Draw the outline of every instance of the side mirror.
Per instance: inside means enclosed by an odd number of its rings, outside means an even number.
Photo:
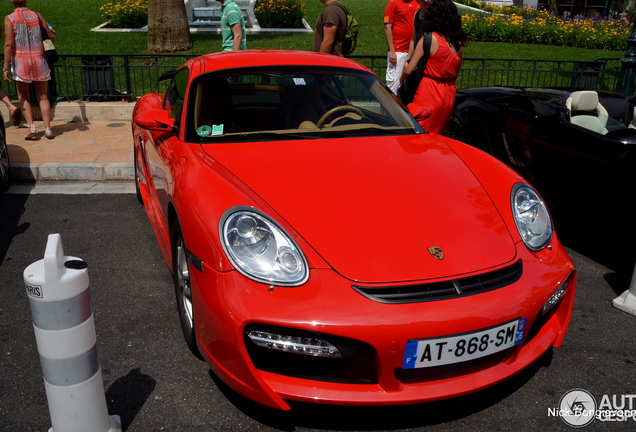
[[[167,111],[160,109],[153,109],[151,110],[145,111],[135,116],[134,123],[141,128],[152,131],[163,132],[171,132],[174,126],[175,120],[169,117]]]
[[[411,104],[410,103],[408,109],[418,122],[426,119],[430,117],[431,113],[431,109],[426,106],[414,103]]]

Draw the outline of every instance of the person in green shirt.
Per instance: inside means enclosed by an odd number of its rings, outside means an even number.
[[[216,0],[222,3],[222,15],[221,19],[222,39],[222,51],[231,51],[246,50],[246,40],[245,23],[242,11],[237,5],[234,0]]]

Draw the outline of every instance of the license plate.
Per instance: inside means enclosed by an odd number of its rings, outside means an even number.
[[[467,361],[490,355],[505,350],[521,343],[523,339],[526,319],[522,318],[496,327],[471,333],[434,339],[414,340],[407,342],[405,349],[403,368],[408,369],[421,368],[445,365]]]

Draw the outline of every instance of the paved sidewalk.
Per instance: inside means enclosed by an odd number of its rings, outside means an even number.
[[[42,121],[35,121],[38,132],[34,140],[23,140],[27,131],[25,121],[19,128],[13,127],[12,122],[5,122],[8,146],[11,164],[11,173],[13,182],[37,181],[124,181],[129,182],[134,180],[133,165],[133,142],[130,121],[99,120],[95,121],[76,119],[78,120],[52,120],[52,129],[56,137],[51,140],[45,138]]]

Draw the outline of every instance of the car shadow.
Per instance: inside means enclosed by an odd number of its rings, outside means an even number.
[[[290,402],[291,411],[281,411],[263,406],[252,401],[235,392],[210,370],[210,375],[223,395],[235,406],[245,414],[264,425],[283,431],[294,431],[299,427],[312,429],[352,431],[367,431],[396,430],[437,425],[469,416],[499,403],[525,385],[542,367],[550,367],[554,350],[550,349],[537,361],[523,371],[502,383],[481,391],[466,396],[445,400],[411,405],[363,407],[357,406],[343,406]]]
[[[15,237],[25,233],[30,228],[30,222],[25,222],[21,223],[21,218],[25,210],[26,203],[29,198],[29,194],[11,194],[11,187],[16,184],[15,178],[19,176],[22,182],[32,184],[35,180],[30,170],[23,168],[28,165],[28,155],[22,148],[9,144],[8,147],[10,159],[10,171],[11,181],[8,192],[0,195],[0,270],[5,259],[12,259],[7,256],[11,243]],[[27,162],[26,164],[17,165],[15,160],[22,162]]]
[[[31,224],[28,222],[21,223],[21,217],[25,210],[26,201],[28,200],[29,195],[15,195],[5,193],[0,196],[0,269],[1,272],[4,261],[13,259],[9,254],[9,250],[14,238],[25,233],[29,229]]]
[[[624,237],[620,238],[605,237],[601,239],[594,239],[590,240],[586,236],[572,233],[564,229],[559,230],[557,226],[557,231],[559,238],[563,245],[572,249],[584,256],[617,273],[616,280],[622,279],[629,281],[632,276],[636,261],[636,244],[634,240],[635,235],[627,233]]]

